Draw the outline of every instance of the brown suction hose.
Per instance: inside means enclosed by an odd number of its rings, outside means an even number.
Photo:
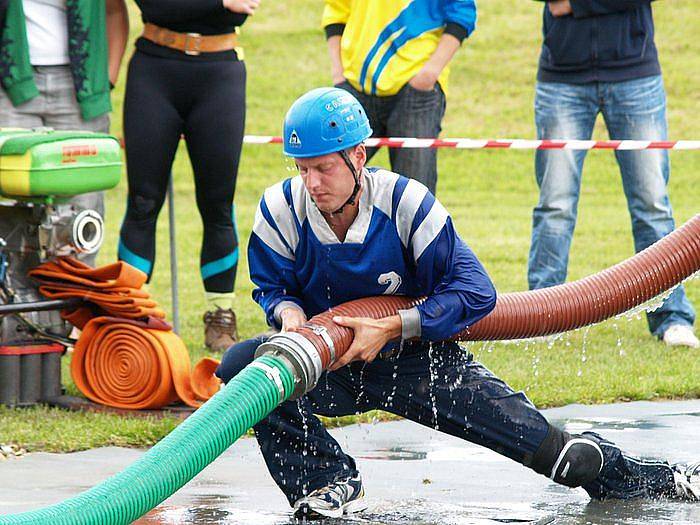
[[[508,293],[499,296],[494,310],[479,322],[454,336],[452,340],[499,340],[543,336],[563,332],[605,320],[642,304],[677,285],[700,270],[700,213],[681,227],[638,254],[608,269],[577,281],[535,291]],[[397,310],[410,308],[423,300],[398,296],[381,296],[350,301],[314,317],[297,332],[312,344],[320,356],[322,368],[326,369],[331,361],[331,352],[337,360],[348,349],[353,337],[352,330],[335,324],[332,320],[334,315],[380,318],[396,314]]]

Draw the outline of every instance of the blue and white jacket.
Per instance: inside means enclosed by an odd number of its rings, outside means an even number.
[[[476,322],[492,310],[496,299],[494,286],[477,258],[457,234],[447,211],[421,183],[382,169],[369,168],[362,171],[363,187],[359,202],[359,211],[343,242],[339,241],[307,193],[300,176],[285,180],[267,189],[258,207],[248,249],[251,278],[257,287],[253,292],[253,299],[264,309],[269,325],[280,326],[280,311],[289,306],[297,305],[310,317],[350,300],[383,294],[416,297],[427,296],[426,301],[411,309],[401,311],[403,339],[416,337],[432,341],[444,340]]]

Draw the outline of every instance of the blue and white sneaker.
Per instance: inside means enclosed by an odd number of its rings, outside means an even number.
[[[676,495],[680,498],[693,501],[700,501],[700,461],[686,466],[675,465],[673,468],[676,487]]]
[[[344,515],[359,512],[365,510],[367,506],[364,498],[365,494],[360,475],[335,481],[324,487],[317,489],[306,496],[296,501],[294,505],[294,518],[302,520],[310,520],[321,519],[325,517],[338,518]]]

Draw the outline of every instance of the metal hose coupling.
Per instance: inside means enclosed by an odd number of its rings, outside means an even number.
[[[274,356],[281,360],[292,373],[294,380],[294,387],[289,399],[294,400],[300,397],[315,387],[324,369],[319,351],[308,339],[299,333],[291,332],[285,332],[274,335],[258,347],[255,353],[256,359],[264,355]]]

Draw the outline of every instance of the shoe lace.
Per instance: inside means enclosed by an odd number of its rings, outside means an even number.
[[[700,488],[700,462],[696,462],[683,467],[677,466],[675,470],[675,484],[678,492],[685,497],[691,499],[697,499]]]
[[[235,317],[235,313],[230,309],[217,308],[216,310],[206,312],[204,316],[204,321],[207,325],[220,327],[223,328],[228,328],[234,326],[236,322]]]
[[[700,461],[687,465],[685,469],[685,474],[688,479],[690,479],[693,477],[698,477],[698,481],[700,482]]]
[[[333,482],[326,486],[318,489],[310,494],[310,496],[322,496],[328,494],[332,494],[338,497],[342,501],[346,501],[352,493],[349,486],[349,479]]]

